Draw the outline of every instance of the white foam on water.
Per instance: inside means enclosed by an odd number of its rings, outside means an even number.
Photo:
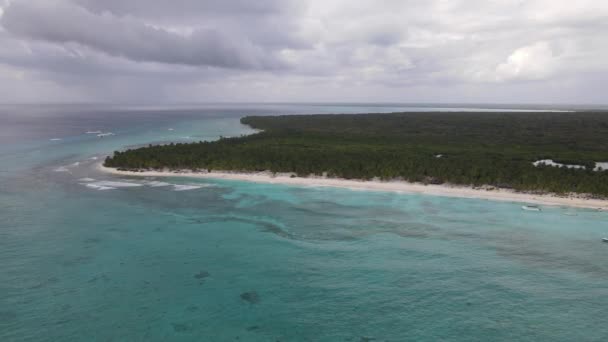
[[[97,137],[104,137],[111,136],[115,135],[115,134],[111,132],[106,132],[108,133],[101,133],[97,134]]]
[[[144,184],[151,187],[162,187],[171,186],[172,184],[164,182],[158,181],[149,181]]]
[[[126,188],[139,187],[143,184],[126,182],[112,181],[108,181],[86,182],[91,178],[84,178],[80,180],[88,183],[80,183],[80,184],[92,189],[101,190],[112,190],[120,188]]]
[[[63,139],[59,138],[52,138],[48,140],[52,141],[60,141]]]
[[[92,178],[84,177],[86,178],[81,178],[77,181],[84,182],[93,182],[96,180]]]
[[[100,134],[103,132],[101,131],[87,131],[86,134]]]
[[[92,183],[80,183],[80,184],[92,189],[103,191],[108,190],[114,190],[117,188],[107,186],[103,186]]]
[[[91,157],[90,160],[96,160],[99,158],[97,157]]]
[[[109,187],[120,188],[141,187],[143,185],[139,183],[126,182],[114,181],[97,181],[99,182],[91,183],[97,186]]]
[[[186,191],[199,189],[205,187],[202,185],[173,185],[174,187],[174,191]]]
[[[83,185],[90,189],[101,190],[110,190],[110,187],[104,186],[99,185],[91,183],[80,183],[80,185]]]
[[[79,166],[80,164],[80,162],[76,162],[69,165],[61,166],[55,169],[54,168],[54,172],[66,172],[71,173],[71,171],[69,169],[69,168]]]

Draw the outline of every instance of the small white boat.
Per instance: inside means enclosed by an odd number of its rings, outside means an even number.
[[[608,238],[602,238],[602,241],[606,243],[608,243]]]
[[[529,205],[525,205],[521,207],[523,208],[521,209],[528,211],[534,211],[538,212],[542,210],[537,206]]]

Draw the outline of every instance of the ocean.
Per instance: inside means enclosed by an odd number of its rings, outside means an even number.
[[[251,129],[238,123],[241,116],[307,113],[358,113],[437,109],[431,106],[328,104],[213,104],[154,107],[91,105],[0,105],[0,341],[608,341],[608,245],[600,241],[608,232],[608,213],[585,209],[543,207],[543,212],[522,211],[521,204],[482,200],[227,181],[178,178],[134,178],[100,173],[94,166],[114,150],[166,142],[190,142],[252,133]]]

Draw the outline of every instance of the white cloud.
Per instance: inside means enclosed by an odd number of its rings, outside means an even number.
[[[538,80],[546,78],[555,72],[558,66],[558,59],[555,55],[550,45],[546,42],[539,42],[532,45],[519,48],[512,53],[505,62],[499,65],[496,69],[496,80],[500,81],[517,80]]]

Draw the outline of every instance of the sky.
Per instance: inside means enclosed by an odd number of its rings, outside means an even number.
[[[606,104],[606,82],[608,78],[608,1],[584,0],[200,0],[0,0],[0,103],[96,102],[125,103],[238,102],[350,102]]]

